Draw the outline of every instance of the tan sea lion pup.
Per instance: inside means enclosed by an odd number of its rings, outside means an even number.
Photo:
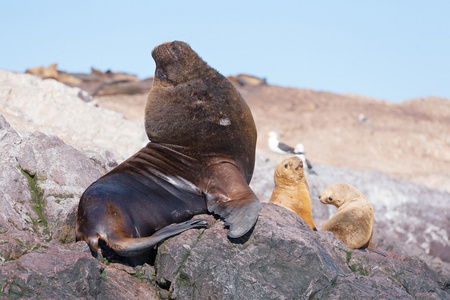
[[[337,183],[327,187],[319,196],[320,201],[325,204],[330,204],[335,205],[338,209],[336,213],[321,229],[330,231],[350,248],[354,249],[365,248],[370,248],[379,251],[372,245],[372,239],[374,224],[374,215],[372,206],[369,200],[359,191],[354,187],[346,183]],[[383,255],[383,253],[377,252]]]
[[[317,230],[312,220],[311,211],[310,191],[306,179],[303,168],[303,161],[298,157],[291,157],[281,162],[277,167],[274,174],[275,187],[269,202],[283,207],[295,213],[305,221],[313,230]]]

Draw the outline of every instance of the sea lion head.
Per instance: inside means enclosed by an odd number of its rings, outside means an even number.
[[[295,156],[284,160],[278,165],[275,171],[274,180],[276,185],[291,185],[305,181],[305,176],[303,168],[303,162],[300,158]]]
[[[236,165],[245,175],[247,182],[253,173],[256,145],[256,127],[249,108],[239,93],[227,79],[201,59],[191,48],[188,44],[178,41],[174,41],[157,46],[153,51],[152,55],[156,63],[155,80],[147,100],[145,116],[145,126],[150,142],[176,146],[178,150],[189,156],[199,160],[206,157],[211,157],[221,160],[227,160]]]
[[[345,203],[349,201],[358,197],[361,193],[357,189],[350,185],[346,183],[336,183],[327,187],[319,196],[320,201],[325,204],[331,204],[339,208],[341,206]]]
[[[152,56],[155,60],[156,66],[154,81],[153,85],[160,85],[164,87],[175,86],[181,83],[189,82],[189,81],[198,77],[198,73],[207,68],[207,64],[194,52],[188,44],[178,41],[171,42],[162,44],[154,48],[152,52]]]

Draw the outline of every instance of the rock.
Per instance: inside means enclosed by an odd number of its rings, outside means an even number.
[[[448,222],[449,194],[390,177],[377,172],[359,172],[314,164],[318,176],[308,176],[308,183],[311,189],[313,218],[318,228],[334,213],[333,208],[320,204],[317,196],[327,185],[341,181],[350,182],[371,200],[375,213],[374,243],[387,257],[372,252],[349,249],[329,232],[314,232],[295,214],[271,204],[266,204],[253,231],[240,240],[228,240],[223,222],[206,215],[195,217],[208,219],[212,227],[205,230],[190,230],[165,242],[160,246],[154,268],[146,264],[132,268],[123,264],[100,262],[93,259],[85,242],[73,243],[76,209],[81,194],[88,185],[114,167],[123,158],[127,158],[131,140],[137,146],[137,132],[144,129],[118,115],[95,107],[86,95],[50,79],[45,81],[29,75],[0,71],[0,108],[6,119],[0,114],[0,263],[0,296],[12,298],[79,298],[124,299],[137,298],[254,299],[324,298],[331,299],[364,298],[411,299],[448,299],[450,290]],[[263,202],[268,202],[272,191],[275,162],[257,154],[255,172],[251,187]],[[95,76],[105,77],[110,75],[103,73]]]
[[[8,123],[0,113],[0,148],[2,152],[0,159],[0,190],[2,195],[0,202],[0,256],[3,262],[17,258],[54,239],[64,242],[73,242],[77,207],[79,199],[86,188],[94,181],[111,169],[108,162],[100,157],[95,159],[66,144],[55,136],[50,137],[40,132],[20,136]]]
[[[133,299],[131,298],[155,300],[160,299],[158,289],[153,282],[154,282],[154,276],[149,278],[145,271],[150,267],[148,266],[133,268],[125,266],[121,264],[111,264],[105,268],[102,275],[106,280],[102,281],[99,287],[100,293],[97,299]]]
[[[28,184],[27,178],[21,172],[16,157],[17,152],[22,140],[15,130],[10,126],[2,115],[0,115],[0,147],[2,155],[0,157],[0,190],[2,195],[0,198],[0,205],[2,208],[0,211],[0,225],[2,232],[6,232],[11,229],[28,230],[33,219],[39,218],[33,209],[32,196]]]
[[[46,249],[44,253],[35,252],[25,255],[14,261],[6,263],[2,268],[0,275],[1,291],[3,296],[18,298],[24,298],[28,297],[33,298],[77,298],[84,297],[93,299],[99,293],[97,289],[101,281],[102,265],[98,262],[88,253],[70,251],[57,246]]]
[[[17,260],[6,263],[2,268],[0,275],[1,295],[9,298],[72,299],[78,298],[89,299],[128,299],[137,297],[139,299],[157,299],[156,289],[139,278],[135,270],[131,268],[131,275],[120,266],[105,266],[92,257],[90,253],[79,251],[72,251],[57,245],[52,245],[47,249],[41,249],[35,252],[24,255]]]
[[[73,231],[75,227],[76,211],[80,197],[88,186],[109,170],[74,148],[65,144],[62,140],[54,136],[49,137],[40,132],[34,132],[33,134],[26,136],[17,152],[16,157],[18,165],[22,171],[22,175],[28,179],[31,192],[33,196],[34,206],[52,238],[67,242],[75,240]]]
[[[168,240],[159,247],[155,265],[158,283],[169,290],[170,298],[185,299],[189,298],[202,299],[288,299],[309,298],[358,299],[370,297],[389,299],[410,299],[414,297],[437,297],[445,300],[450,296],[443,291],[438,282],[438,275],[417,259],[406,257],[399,258],[389,253],[387,257],[368,251],[350,249],[328,232],[323,231],[313,232],[304,221],[293,213],[273,204],[264,204],[254,231],[239,240],[229,240],[226,236],[226,230],[222,221],[217,221],[208,229],[190,230]],[[211,216],[200,216],[211,220]]]
[[[87,104],[80,96],[81,89],[69,87],[52,79],[45,80],[28,74],[21,74],[0,70],[0,109],[8,121],[17,130],[27,132],[40,131],[48,135],[55,135],[72,146],[101,153],[108,151],[115,153],[120,161],[132,155],[148,142],[142,121],[128,121],[120,114]]]

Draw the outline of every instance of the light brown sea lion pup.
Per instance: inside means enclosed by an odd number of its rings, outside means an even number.
[[[283,207],[295,213],[305,221],[313,230],[317,230],[312,220],[310,192],[303,169],[303,161],[298,157],[291,157],[281,162],[277,167],[274,174],[275,187],[269,202]]]
[[[380,254],[386,255],[373,246],[372,242],[372,238],[374,226],[374,214],[372,206],[370,202],[359,190],[347,183],[336,183],[327,187],[319,196],[320,201],[325,204],[332,204],[338,208],[337,212],[328,222],[323,225],[322,230],[331,231],[335,237],[342,241],[350,248],[354,249],[365,248],[369,248]]]
[[[239,93],[226,78],[207,65],[186,43],[176,41],[160,45],[153,50],[152,55],[156,63],[155,79],[147,100],[145,120],[145,128],[151,142],[130,158],[92,184],[81,197],[78,209],[76,232],[76,240],[87,242],[93,254],[98,257],[107,249],[123,257],[139,258],[164,239],[191,228],[205,227],[207,223],[203,220],[190,220],[193,216],[210,212],[219,215],[229,227],[228,236],[232,238],[241,237],[253,228],[262,207],[258,199],[249,186],[254,168],[257,132],[249,107]]]

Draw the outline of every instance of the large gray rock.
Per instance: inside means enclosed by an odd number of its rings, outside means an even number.
[[[156,290],[147,279],[137,276],[137,270],[120,266],[107,266],[99,262],[88,253],[84,251],[74,251],[58,245],[52,245],[48,248],[36,251],[22,256],[16,260],[6,263],[2,268],[0,274],[0,295],[5,296],[9,299],[82,299],[158,299]]]
[[[118,163],[92,155],[87,155],[66,144],[55,136],[48,136],[40,132],[20,136],[6,121],[0,113],[0,148],[2,152],[0,159],[0,214],[0,259],[4,262],[21,256],[53,239],[65,242],[74,241],[74,234],[76,211],[79,199],[84,191],[90,184],[108,171]]]
[[[191,230],[169,240],[160,246],[155,264],[158,283],[169,290],[171,299],[355,299],[375,297],[381,299],[449,299],[450,297],[444,290],[445,286],[440,277],[425,264],[418,259],[389,253],[387,257],[368,251],[350,249],[328,232],[323,231],[315,232],[310,229],[305,222],[293,213],[273,204],[263,204],[263,208],[253,232],[238,240],[231,240],[227,238],[223,222],[214,220],[211,216],[201,216],[209,219],[212,225],[209,229]]]
[[[76,213],[79,199],[86,188],[94,181],[118,164],[112,157],[105,158],[94,152],[82,152],[66,144],[58,137],[48,136],[41,132],[27,133],[19,135],[0,114],[0,191],[0,280],[0,296],[11,298],[40,298],[129,299],[135,297],[147,299],[157,299],[157,288],[152,284],[154,276],[143,276],[143,272],[138,269],[104,265],[93,258],[85,242],[74,244],[60,244],[74,241]]]
[[[318,176],[308,176],[312,196],[313,220],[319,228],[334,214],[335,208],[318,203],[317,196],[328,184],[345,181],[359,188],[372,202],[375,212],[374,242],[388,257],[370,252],[349,249],[327,232],[313,232],[294,214],[273,205],[265,205],[254,231],[247,239],[228,240],[222,222],[206,215],[213,227],[206,230],[190,230],[166,242],[160,247],[155,269],[147,265],[132,268],[119,264],[103,264],[92,258],[84,241],[73,245],[76,210],[80,196],[87,186],[115,166],[122,158],[126,158],[142,145],[135,132],[145,134],[141,125],[133,126],[119,115],[101,110],[81,99],[80,92],[49,80],[43,81],[32,76],[1,71],[0,76],[0,110],[14,128],[0,114],[0,258],[0,295],[12,298],[112,298],[127,299],[135,297],[150,299],[157,297],[204,298],[291,298],[367,298],[374,297],[392,299],[445,299],[449,296],[442,291],[450,287],[448,227],[449,194],[432,190],[377,173],[366,173],[315,165]],[[251,186],[263,202],[268,202],[272,191],[274,163],[257,155],[257,165]],[[435,272],[419,259],[408,255],[416,255],[432,266]],[[36,104],[43,106],[33,111]],[[131,147],[130,139],[137,144]]]
[[[78,88],[69,87],[62,83],[52,79],[44,79],[28,74],[21,74],[0,70],[0,110],[7,120],[17,130],[27,132],[40,131],[48,135],[55,135],[70,145],[87,150],[91,150],[102,153],[106,150],[116,153],[118,161],[127,158],[139,150],[148,140],[145,133],[143,122],[126,120],[122,115],[95,106],[95,102],[86,102],[85,93]]]

